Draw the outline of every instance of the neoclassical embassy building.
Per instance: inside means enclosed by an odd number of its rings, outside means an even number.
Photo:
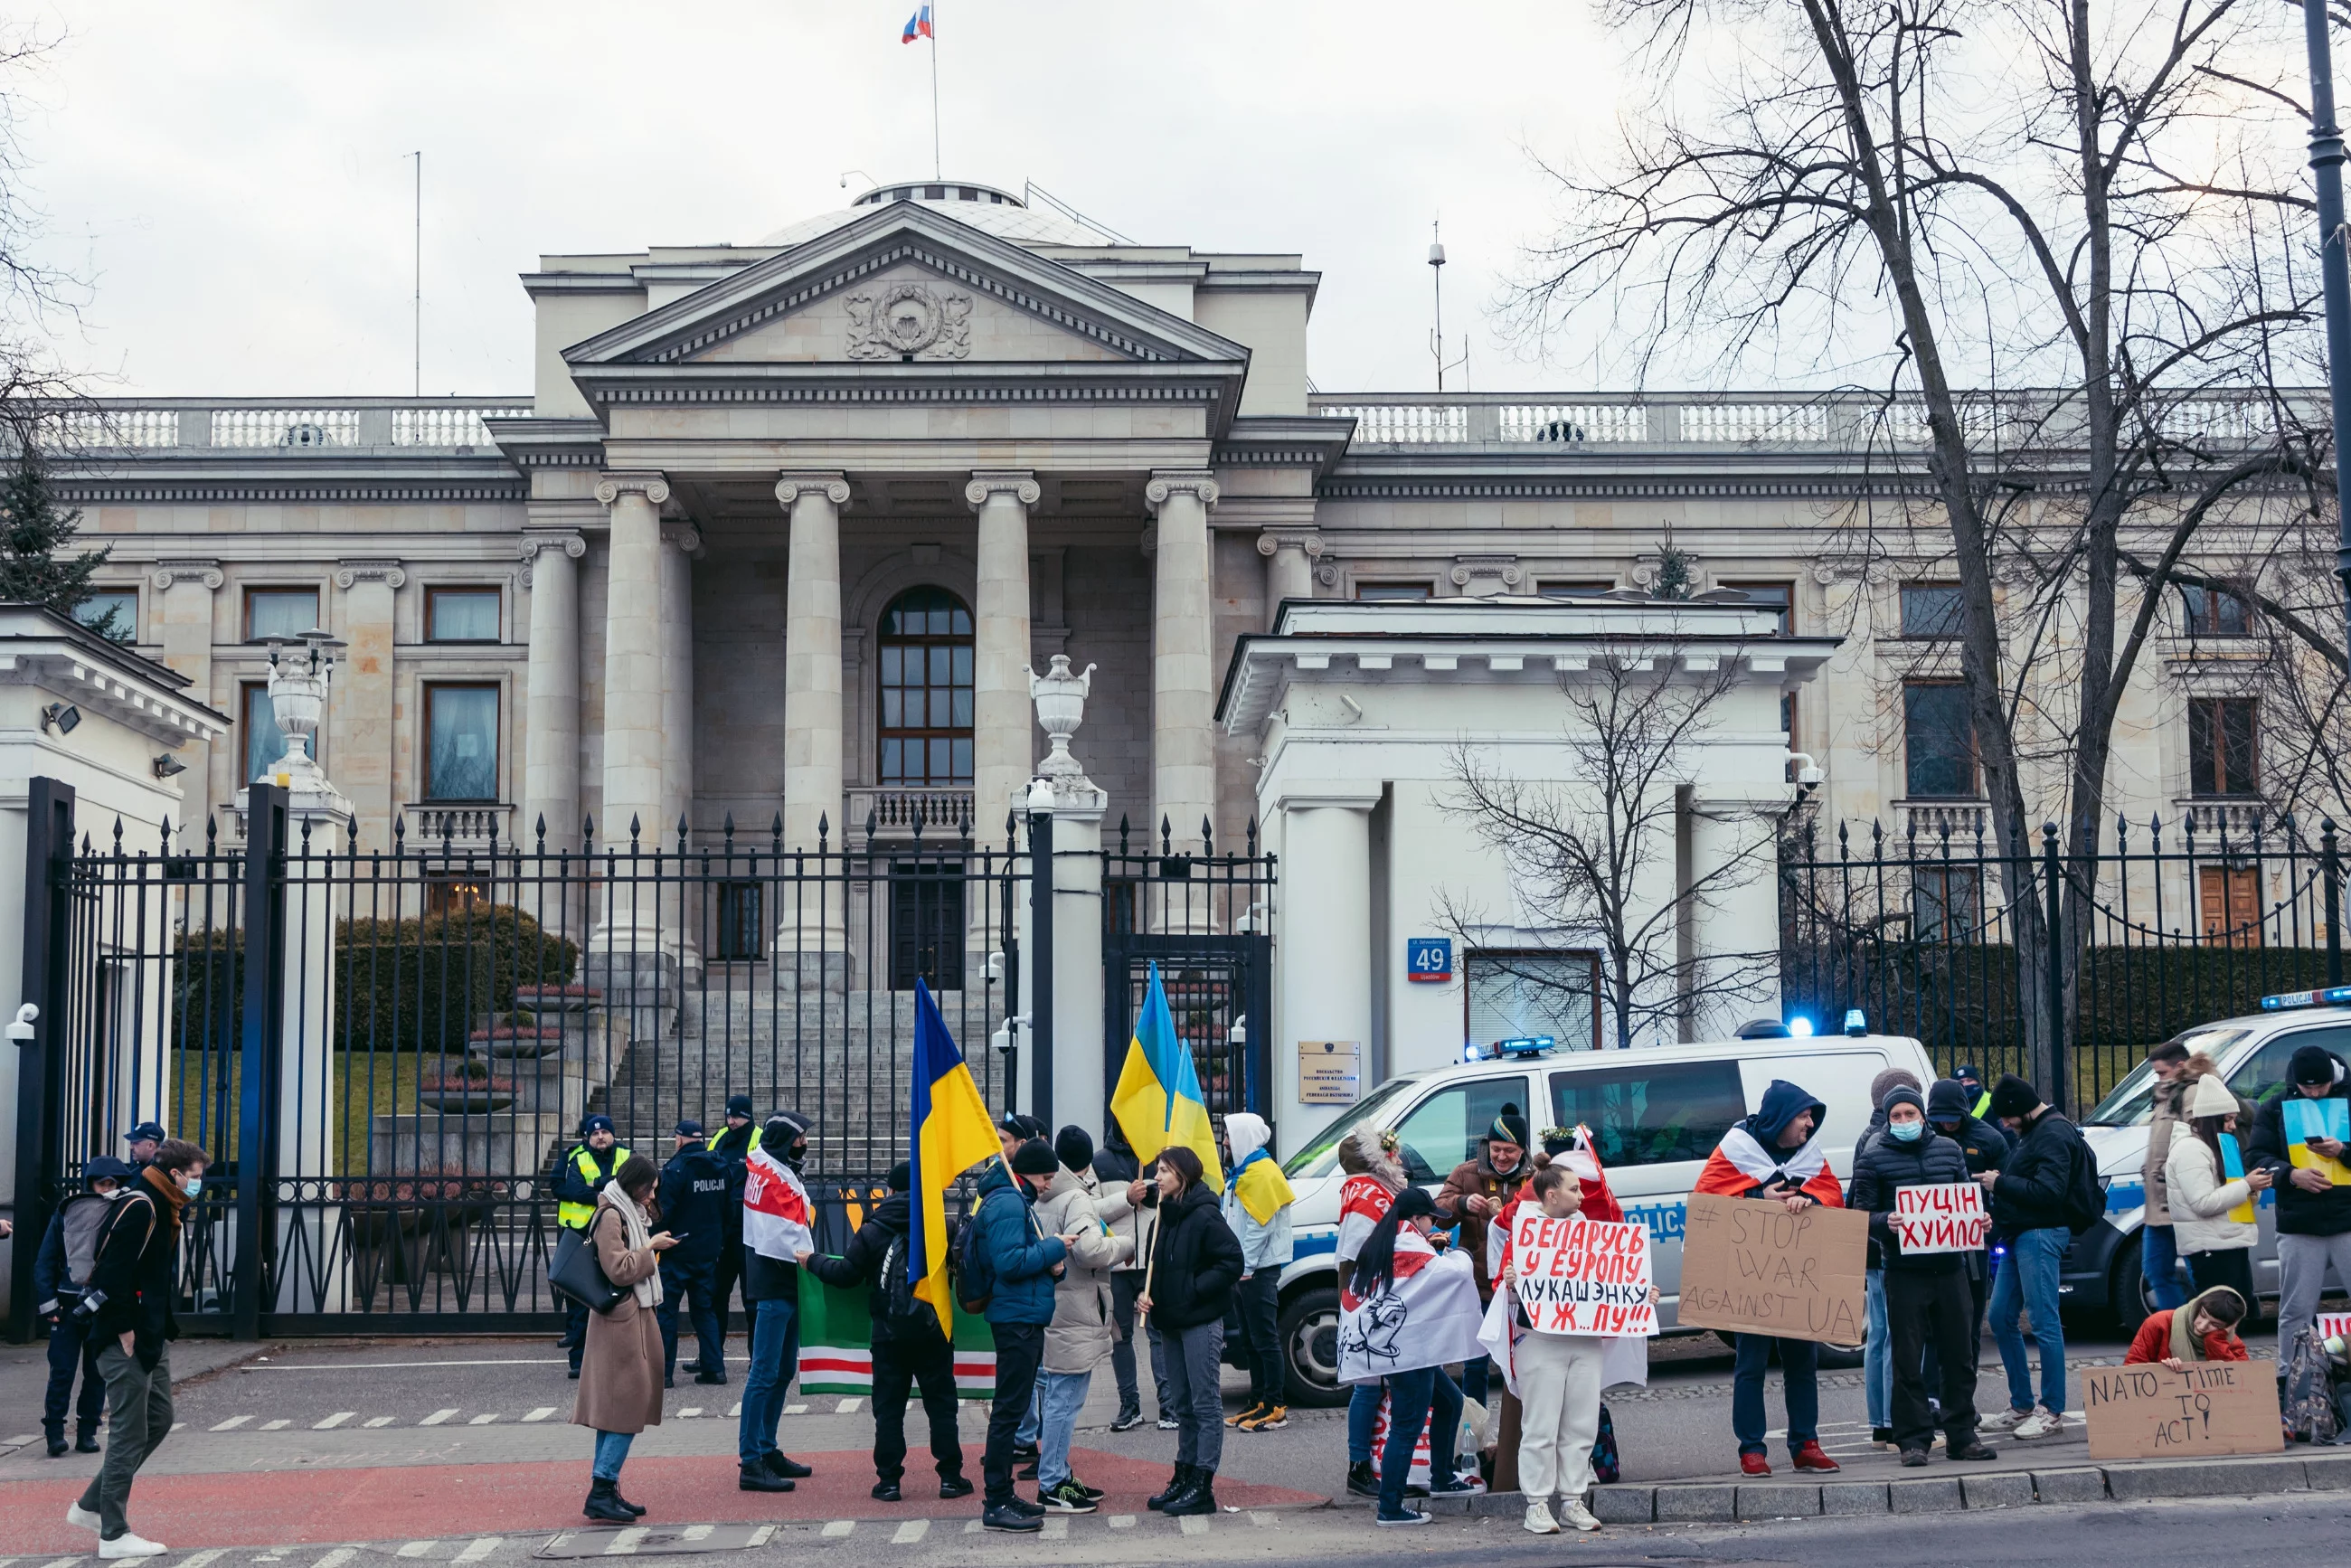
[[[969,817],[992,838],[1041,749],[1025,674],[1060,654],[1095,672],[1079,752],[1115,824],[1228,846],[1283,804],[1260,791],[1268,709],[1235,652],[1290,601],[1637,600],[1669,570],[1818,653],[1760,669],[1779,691],[1780,747],[1818,761],[1829,816],[1888,821],[1978,799],[1949,632],[1954,591],[1931,560],[1865,559],[1833,546],[1868,486],[1858,432],[1832,398],[1561,394],[1330,395],[1311,382],[1307,331],[1321,277],[1299,256],[1128,244],[986,184],[931,182],[885,186],[751,243],[548,256],[519,280],[536,309],[535,384],[509,398],[123,401],[60,476],[112,555],[102,601],[232,728],[189,758],[185,834],[236,836],[235,793],[283,748],[266,698],[266,640],[320,626],[346,641],[319,748],[369,848],[392,833],[575,843],[590,818],[599,841],[783,825],[787,844]],[[2147,660],[2117,750],[2118,806],[2136,814],[2249,786],[2251,714],[2191,711],[2199,687],[2164,658]],[[1395,832],[1371,778],[1343,792],[1374,852]]]

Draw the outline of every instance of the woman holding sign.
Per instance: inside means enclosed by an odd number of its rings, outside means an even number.
[[[2226,1286],[2247,1302],[2253,1299],[2252,1250],[2259,1239],[2255,1196],[2272,1186],[2273,1177],[2267,1169],[2247,1169],[2236,1139],[2238,1099],[2217,1076],[2197,1077],[2188,1093],[2186,1110],[2192,1136],[2174,1136],[2167,1156],[2165,1173],[2177,1251],[2187,1264],[2198,1293]]]
[[[1977,1438],[1975,1358],[1970,1338],[1975,1320],[1965,1257],[1984,1246],[1984,1215],[1980,1186],[1971,1180],[1966,1156],[1957,1143],[1939,1134],[1927,1121],[1924,1098],[1907,1085],[1887,1092],[1884,1134],[1858,1150],[1851,1191],[1852,1207],[1867,1212],[1883,1257],[1893,1376],[1891,1416],[1903,1467],[1926,1466],[1936,1427],[1923,1371],[1924,1352],[1931,1343],[1939,1366],[1941,1414],[1949,1458],[1958,1460],[1989,1460],[1997,1453]],[[1917,1189],[1909,1202],[1897,1196],[1906,1189]]]

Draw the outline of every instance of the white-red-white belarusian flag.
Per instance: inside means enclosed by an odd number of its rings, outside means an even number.
[[[800,1252],[814,1250],[811,1200],[796,1174],[763,1146],[753,1149],[747,1158],[744,1200],[744,1243],[762,1256],[792,1262]]]
[[[1406,1227],[1397,1234],[1393,1281],[1370,1297],[1358,1296],[1351,1281],[1342,1289],[1339,1381],[1349,1384],[1369,1382],[1395,1373],[1473,1360],[1484,1353],[1478,1340],[1482,1314],[1470,1259],[1457,1249],[1439,1255],[1416,1232]]]

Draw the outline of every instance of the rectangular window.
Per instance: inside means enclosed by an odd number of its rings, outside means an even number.
[[[763,956],[765,936],[763,884],[757,882],[731,882],[720,883],[717,890],[717,929],[713,946],[714,956],[722,961],[756,961]]]
[[[1976,941],[1981,926],[1981,887],[1980,869],[1970,866],[1921,866],[1914,872],[1912,893],[1912,935],[1917,941],[1950,944]]]
[[[1562,1049],[1579,1051],[1596,1048],[1598,1043],[1597,958],[1588,952],[1487,951],[1468,953],[1464,960],[1468,1040],[1486,1050],[1500,1040],[1549,1037]]]
[[[1962,629],[1963,614],[1960,590],[1957,584],[1905,583],[1899,588],[1900,635],[1914,638],[1946,638],[1958,636]]]
[[[2258,704],[2252,698],[2195,698],[2189,704],[2190,781],[2191,793],[2199,796],[2241,796],[2258,793]]]
[[[2258,870],[2254,868],[2203,867],[2199,868],[2199,916],[2206,942],[2216,946],[2253,947],[2262,946],[2262,925]]]
[[[499,693],[497,686],[443,685],[425,687],[426,749],[424,793],[425,800],[495,800],[497,797],[497,765]]]
[[[1706,1160],[1730,1127],[1747,1115],[1738,1065],[1719,1061],[1643,1066],[1585,1067],[1552,1071],[1552,1125],[1591,1129],[1603,1169]]]
[[[1523,1073],[1473,1079],[1438,1090],[1406,1113],[1397,1124],[1399,1142],[1397,1155],[1409,1181],[1416,1185],[1440,1182],[1458,1166],[1479,1155],[1489,1130],[1501,1113],[1526,1114],[1531,1108]]]
[[[891,931],[891,989],[911,992],[918,977],[934,991],[962,989],[964,982],[965,905],[962,867],[953,862],[903,862],[891,865],[889,888]]]
[[[298,642],[302,632],[320,626],[319,591],[315,589],[254,589],[246,591],[246,641],[257,642],[274,638]]]
[[[286,755],[286,738],[275,720],[266,682],[248,682],[242,684],[239,719],[243,734],[244,780],[248,783],[263,779],[271,766]]]
[[[1364,601],[1420,601],[1428,600],[1431,596],[1429,586],[1425,582],[1407,582],[1400,581],[1369,582],[1358,581],[1354,586],[1355,599]]]
[[[425,638],[428,642],[496,643],[500,636],[500,594],[496,589],[434,588],[427,591]]]
[[[1616,586],[1615,581],[1607,580],[1545,580],[1541,582],[1540,591],[1541,598],[1573,599],[1596,597],[1613,591]]]
[[[2186,633],[2192,637],[2241,637],[2252,631],[2249,605],[2243,599],[2227,590],[2184,584],[2179,590],[2183,602],[2183,622]]]
[[[80,624],[120,642],[131,642],[136,639],[138,600],[136,591],[110,591],[95,592],[72,612],[72,618]]]
[[[1734,581],[1721,584],[1746,593],[1751,608],[1773,611],[1778,616],[1778,633],[1786,637],[1795,633],[1793,609],[1794,583],[1787,581],[1763,582]]]
[[[1912,799],[1973,798],[1978,794],[1977,756],[1967,690],[1958,683],[1910,683],[1904,687],[1904,713],[1907,795]]]

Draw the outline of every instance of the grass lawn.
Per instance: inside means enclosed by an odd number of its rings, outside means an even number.
[[[330,1052],[332,1104],[336,1176],[367,1176],[371,1115],[417,1111],[416,1084],[421,1072],[438,1070],[440,1057],[414,1052]],[[242,1061],[233,1053],[225,1061],[228,1102],[225,1126],[216,1112],[222,1060],[198,1051],[172,1051],[172,1085],[166,1119],[174,1133],[201,1137],[215,1158],[235,1157]]]

